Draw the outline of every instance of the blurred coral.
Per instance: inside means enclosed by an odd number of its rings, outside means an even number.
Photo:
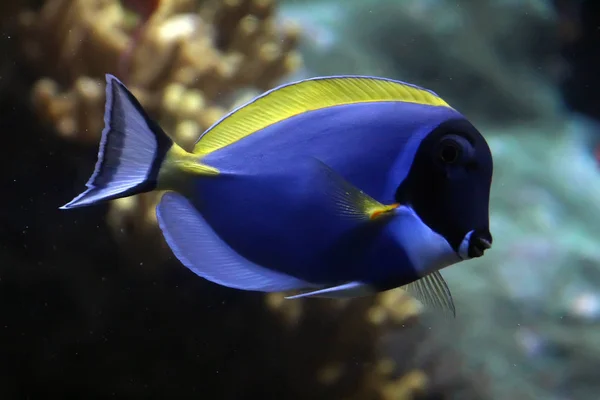
[[[262,91],[270,88],[302,62],[295,49],[300,30],[291,24],[278,29],[273,12],[275,1],[255,0],[215,2],[204,2],[199,12],[195,12],[195,2],[190,0],[163,0],[148,21],[144,34],[134,51],[126,82],[148,110],[179,142],[189,147],[201,133],[220,117],[230,105],[224,103],[229,95],[250,85]],[[49,78],[41,79],[34,88],[33,97],[38,113],[54,125],[62,135],[96,145],[102,124],[104,73],[118,74],[119,60],[127,49],[135,18],[115,0],[50,0],[37,12],[24,12],[20,16],[23,47],[30,62]]]
[[[422,306],[401,288],[382,293],[370,299],[306,301],[284,301],[282,294],[269,294],[265,297],[268,307],[281,318],[281,323],[291,328],[290,332],[298,333],[310,328],[311,334],[319,334],[321,338],[330,337],[335,340],[335,344],[325,344],[322,339],[305,338],[307,348],[319,355],[318,365],[313,365],[318,383],[327,387],[335,388],[341,394],[340,390],[349,389],[343,396],[335,395],[328,398],[355,400],[402,400],[450,398],[459,392],[463,400],[487,398],[487,384],[482,375],[472,374],[466,375],[457,355],[439,346],[422,322]],[[319,343],[326,348],[311,348],[311,344]]]
[[[0,310],[3,320],[1,353],[7,368],[0,376],[0,398],[38,398],[52,393],[60,397],[135,397],[184,398],[212,394],[220,399],[279,398],[294,400],[372,400],[435,399],[455,391],[455,385],[480,385],[470,377],[456,373],[450,379],[436,372],[439,360],[426,327],[420,325],[420,306],[402,290],[388,291],[377,296],[352,300],[309,300],[285,301],[281,294],[262,295],[224,289],[196,277],[185,268],[150,268],[123,260],[103,223],[105,216],[102,208],[91,208],[78,217],[66,217],[55,207],[72,185],[75,169],[71,162],[82,154],[81,146],[70,146],[51,136],[31,147],[31,141],[43,138],[43,131],[24,105],[4,96],[0,101],[0,121],[10,131],[22,130],[28,134],[8,136],[10,147],[16,150],[3,160],[12,174],[8,188],[16,194],[7,198],[5,206],[12,212],[3,214],[3,248],[0,252]],[[120,205],[133,210],[132,218],[152,222],[154,215],[140,215],[151,206],[136,206],[137,201],[154,201],[142,195]],[[394,353],[379,347],[383,334],[392,336]],[[455,358],[450,367],[443,365],[443,371],[457,371]],[[36,160],[22,169],[22,159]],[[35,185],[35,191],[22,190],[23,186]],[[145,251],[153,245],[147,241]]]
[[[552,82],[557,82],[562,65],[558,52],[558,35],[555,24],[556,16],[550,4],[544,0],[505,1],[501,0],[411,0],[397,1],[373,0],[369,1],[349,0],[344,8],[338,2],[314,0],[310,5],[320,9],[321,14],[335,16],[324,19],[322,31],[329,29],[334,39],[325,47],[308,43],[305,53],[306,65],[321,74],[345,74],[350,73],[383,75],[421,85],[435,91],[477,123],[502,125],[553,117],[559,105]],[[287,14],[290,18],[304,15],[305,9],[290,1]]]
[[[275,17],[275,0],[204,1],[199,9],[194,0],[162,0],[148,20],[138,43],[134,43],[128,70],[119,75],[123,59],[129,51],[137,17],[121,5],[118,0],[48,0],[39,11],[22,12],[19,17],[21,47],[28,61],[44,77],[35,83],[32,93],[32,100],[38,115],[53,126],[62,137],[97,147],[103,124],[104,73],[112,73],[124,80],[146,109],[180,145],[190,148],[200,134],[236,104],[240,94],[248,88],[263,91],[272,87],[301,64],[301,57],[295,49],[300,33],[299,27],[290,23],[280,26]],[[156,236],[154,207],[160,194],[153,194],[111,203],[109,222],[120,239],[138,239],[145,243]]]
[[[600,2],[593,0],[552,0],[559,16],[558,27],[562,44],[561,53],[566,63],[562,76],[560,88],[566,104],[572,110],[600,121],[600,101],[596,94],[600,86],[600,76],[597,71],[600,70],[600,30]],[[600,135],[595,134],[597,142]]]
[[[138,263],[123,269],[101,227],[92,220],[75,221],[69,236],[67,228],[52,242],[61,266],[42,276],[27,262],[7,276],[34,289],[39,282],[54,282],[53,300],[60,298],[83,315],[66,328],[59,318],[57,328],[44,328],[44,341],[54,347],[50,358],[45,350],[31,353],[27,393],[39,391],[89,392],[91,386],[98,395],[106,393],[130,396],[196,393],[197,376],[204,376],[202,390],[218,390],[222,399],[239,399],[241,395],[296,399],[400,400],[415,398],[439,398],[462,384],[479,390],[480,382],[464,375],[454,366],[441,368],[452,377],[439,373],[438,354],[425,328],[418,323],[422,313],[419,304],[401,289],[368,298],[341,301],[284,301],[282,294],[257,295],[223,290],[200,279],[190,279],[187,269],[147,269],[145,260],[159,266],[169,254],[157,229],[154,207],[161,194],[147,194],[111,202],[106,219],[114,234]],[[89,149],[96,148],[103,123],[104,73],[114,73],[124,81],[152,116],[184,147],[191,147],[198,135],[226,112],[258,92],[269,89],[300,65],[301,57],[295,50],[301,32],[297,26],[276,21],[276,0],[226,0],[203,1],[198,8],[194,0],[162,0],[151,15],[140,18],[115,0],[47,0],[40,9],[19,12],[18,38],[23,56],[38,76],[31,94],[35,113],[62,138]],[[393,338],[395,352],[378,347],[383,334]],[[82,379],[84,383],[65,383],[65,374]],[[47,156],[42,149],[32,149],[42,164]],[[17,327],[23,315],[15,312],[11,319]],[[170,273],[180,277],[175,285],[166,278]],[[173,359],[177,361],[177,373],[169,372]],[[34,293],[22,303],[39,300]],[[41,235],[41,249],[50,239]],[[76,157],[67,155],[61,162],[73,161]],[[170,332],[173,323],[182,331]],[[46,165],[33,166],[46,173]]]

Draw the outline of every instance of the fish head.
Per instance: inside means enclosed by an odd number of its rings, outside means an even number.
[[[491,247],[493,241],[489,226],[489,201],[493,170],[492,154],[486,141],[476,128],[465,119],[451,119],[439,125],[425,136],[419,145],[405,178],[398,186],[395,193],[396,202],[411,207],[422,221],[433,231],[445,239],[462,260],[480,257]]]

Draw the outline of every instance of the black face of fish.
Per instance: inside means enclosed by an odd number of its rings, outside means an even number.
[[[487,143],[475,127],[465,120],[451,120],[445,122],[432,131],[420,144],[407,177],[398,188],[396,194],[396,202],[403,204],[410,205],[424,222],[434,231],[443,236],[457,253],[468,233],[472,232],[468,240],[467,258],[479,257],[491,246],[492,238],[489,228],[489,197],[492,178],[493,164],[491,152]]]

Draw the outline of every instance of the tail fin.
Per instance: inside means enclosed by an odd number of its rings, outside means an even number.
[[[160,168],[173,144],[171,140],[161,128],[146,113],[138,101],[123,84],[114,76],[106,74],[106,97],[104,119],[105,126],[102,133],[98,157],[94,172],[86,185],[88,189],[60,209],[67,209],[91,205],[99,202],[151,191],[156,188]]]

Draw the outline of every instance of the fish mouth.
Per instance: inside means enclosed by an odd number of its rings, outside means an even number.
[[[487,233],[482,235],[483,234],[476,234],[476,233],[471,236],[469,243],[468,251],[468,255],[470,258],[474,258],[483,256],[486,250],[490,249],[492,246],[492,239],[491,234]]]

